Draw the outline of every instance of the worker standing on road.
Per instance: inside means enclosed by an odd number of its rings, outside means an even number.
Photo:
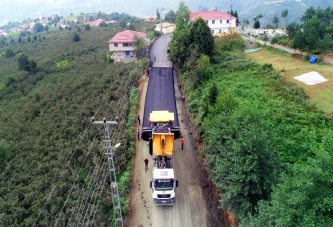
[[[141,130],[137,129],[137,137],[139,141],[140,139],[140,131]]]
[[[148,169],[148,162],[149,162],[147,158],[144,159],[145,167],[145,173]]]
[[[182,135],[181,140],[181,150],[183,150],[184,145],[185,141],[184,137]]]
[[[137,116],[139,117],[137,117],[139,125],[140,125],[140,115]]]

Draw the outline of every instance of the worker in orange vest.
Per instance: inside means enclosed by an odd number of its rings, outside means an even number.
[[[184,145],[185,141],[184,137],[182,135],[181,140],[181,150],[183,150]]]

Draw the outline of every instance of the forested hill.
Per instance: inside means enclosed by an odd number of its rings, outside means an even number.
[[[151,0],[136,1],[132,0],[126,2],[120,1],[99,0],[99,1],[82,0],[62,1],[58,0],[52,1],[48,1],[46,5],[43,0],[32,0],[28,2],[21,0],[15,0],[13,1],[2,1],[0,4],[0,25],[5,24],[9,21],[14,22],[20,22],[28,18],[33,19],[40,17],[48,17],[55,14],[62,15],[68,15],[72,13],[78,15],[81,13],[97,13],[101,11],[108,13],[113,12],[125,13],[142,18],[151,15],[156,15],[156,9],[159,9],[160,12],[172,10],[176,10],[180,1],[172,1],[158,2]],[[284,9],[289,9],[289,16],[288,18],[290,22],[298,20],[309,6],[325,8],[329,6],[333,7],[332,1],[326,0],[318,0],[314,1],[308,0],[282,0],[278,1],[272,0],[233,0],[232,6],[233,10],[237,10],[241,21],[246,18],[252,20],[257,14],[262,13],[264,17],[261,22],[264,27],[271,22],[275,14],[279,16]],[[217,8],[218,10],[226,12],[230,10],[230,0],[215,0],[209,1],[200,0],[196,1],[190,1],[187,3],[191,11],[210,10]]]
[[[291,22],[295,21],[299,22],[300,19],[306,10],[311,6],[315,8],[321,7],[322,8],[333,7],[333,1],[323,0],[312,1],[310,0],[299,0],[301,1],[291,0],[272,1],[268,0],[251,0],[241,1],[233,0],[233,10],[237,10],[241,23],[243,19],[248,19],[252,26],[253,19],[258,14],[262,13],[263,17],[260,21],[263,28],[268,24],[273,24],[272,20],[276,14],[280,19],[280,26],[285,25],[286,21],[281,18],[281,13],[287,8],[289,13],[288,12],[287,22],[291,23]]]
[[[136,82],[142,73],[136,64],[113,64],[109,62],[108,42],[115,34],[123,29],[117,24],[106,27],[92,27],[87,31],[84,25],[78,25],[70,30],[57,28],[53,30],[32,34],[23,33],[0,48],[0,113],[0,226],[54,226],[56,222],[60,227],[67,223],[84,224],[93,222],[97,226],[107,226],[112,221],[113,211],[108,179],[107,163],[103,144],[104,134],[103,127],[90,124],[90,119],[93,115],[98,121],[105,117],[109,120],[114,120],[117,115],[120,119],[120,123],[116,128],[110,127],[112,139],[123,144],[116,151],[116,161],[119,186],[124,214],[128,211],[128,200],[130,167],[129,163],[133,149],[128,138],[133,138],[131,124],[126,125],[128,118],[128,108],[135,93]],[[145,26],[138,21],[134,25],[139,28]],[[18,65],[22,67],[22,71],[18,69]]]

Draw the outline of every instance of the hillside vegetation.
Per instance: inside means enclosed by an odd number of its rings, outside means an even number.
[[[188,44],[189,50],[178,55],[178,71],[189,112],[196,129],[196,138],[204,144],[203,151],[208,169],[212,180],[220,190],[220,198],[221,208],[226,208],[235,214],[237,222],[242,226],[329,226],[333,223],[332,208],[333,191],[332,186],[333,158],[331,153],[333,141],[333,120],[327,118],[324,112],[313,105],[309,105],[304,90],[287,81],[269,64],[258,64],[247,59],[243,53],[244,42],[237,34],[221,39],[216,39],[213,52],[208,55],[198,54],[198,43],[186,35],[195,28],[195,22],[176,31],[170,44],[170,58],[177,58],[173,53],[182,51],[171,46],[176,45],[175,41],[180,35]],[[176,14],[179,20],[186,11],[186,7],[181,5]],[[201,32],[202,36],[208,34]]]
[[[113,214],[108,166],[105,153],[104,132],[103,126],[91,125],[90,119],[93,115],[97,121],[104,117],[108,120],[114,120],[117,115],[120,119],[119,126],[110,126],[111,140],[115,143],[122,142],[121,146],[115,150],[115,161],[122,206],[124,214],[128,211],[128,196],[130,185],[130,162],[134,149],[134,134],[131,126],[135,120],[138,92],[135,87],[141,72],[137,64],[109,64],[108,53],[108,41],[121,29],[118,23],[109,27],[93,27],[89,30],[82,29],[64,30],[54,30],[37,34],[38,39],[23,37],[24,42],[7,44],[1,49],[2,55],[0,59],[0,110],[1,114],[0,125],[0,198],[0,226],[62,226],[80,223],[84,224],[93,223],[97,226],[106,226],[112,223]],[[17,60],[23,54],[38,64],[32,71],[18,71]],[[4,52],[9,46],[13,51],[13,56],[5,57]],[[72,41],[75,33],[81,38],[78,42]],[[138,23],[134,25],[139,28],[144,24]]]

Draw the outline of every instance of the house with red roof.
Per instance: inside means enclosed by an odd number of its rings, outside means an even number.
[[[236,20],[237,18],[227,13],[222,12],[215,10],[211,10],[213,11],[204,11],[191,13],[190,18],[193,21],[200,17],[204,19],[207,23],[211,30],[213,35],[220,33],[233,33],[236,26]]]
[[[0,30],[0,37],[2,35],[3,36],[7,36],[9,34],[4,30]]]
[[[157,18],[154,16],[148,16],[147,18],[146,16],[146,21],[148,21],[152,22],[156,20]]]
[[[102,19],[98,19],[94,21],[87,22],[83,23],[87,25],[88,24],[91,26],[98,26],[103,22],[104,22],[106,21]]]
[[[111,57],[115,62],[123,61],[124,62],[128,62],[136,60],[135,53],[135,48],[133,45],[135,35],[136,36],[140,38],[146,38],[146,34],[142,32],[140,32],[129,30],[125,30],[127,31],[120,32],[115,35],[108,43],[109,43],[109,50],[113,53]]]

